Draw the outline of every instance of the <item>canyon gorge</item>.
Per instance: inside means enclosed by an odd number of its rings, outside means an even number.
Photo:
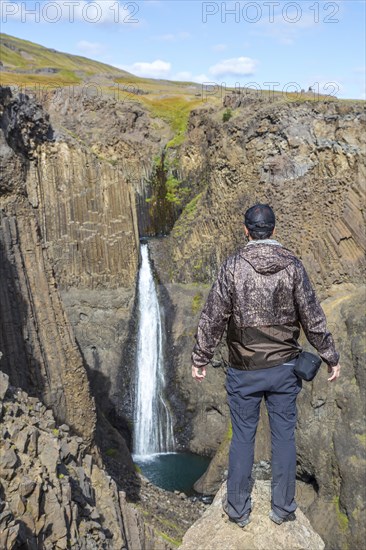
[[[5,548],[52,548],[171,549],[182,543],[182,548],[197,548],[200,526],[220,521],[216,497],[211,509],[198,500],[157,488],[140,473],[132,457],[136,398],[136,356],[139,339],[138,280],[142,243],[147,243],[164,333],[165,385],[162,389],[171,417],[175,451],[195,453],[212,459],[207,470],[194,486],[199,494],[218,495],[226,474],[231,431],[224,383],[228,357],[223,337],[203,385],[192,380],[190,358],[198,317],[222,260],[245,243],[242,225],[244,211],[255,202],[270,203],[277,215],[277,239],[301,258],[318,293],[341,356],[342,376],[337,384],[328,384],[325,365],[313,382],[305,384],[298,400],[299,418],[296,434],[298,453],[297,472],[301,527],[308,529],[312,547],[288,531],[291,548],[322,548],[334,550],[361,548],[366,536],[363,520],[366,498],[363,482],[365,471],[365,295],[362,278],[365,266],[365,104],[360,101],[286,97],[250,91],[229,91],[221,98],[197,97],[197,88],[178,100],[189,104],[185,132],[179,136],[168,118],[154,114],[140,98],[144,92],[143,85],[125,98],[91,92],[81,85],[65,86],[44,94],[22,93],[8,86],[0,87],[0,351],[1,389],[0,413],[2,432],[0,469],[2,513]],[[270,438],[267,415],[263,407],[256,443],[257,493],[263,499],[270,458]],[[227,548],[235,548],[235,535],[227,527]],[[98,76],[101,90],[110,76]],[[46,526],[53,522],[56,526],[50,535]],[[43,499],[39,512],[30,512]],[[57,523],[55,516],[68,518]]]

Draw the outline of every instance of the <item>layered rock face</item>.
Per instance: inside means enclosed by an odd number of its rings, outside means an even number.
[[[124,180],[119,170],[106,162],[102,162],[94,155],[74,144],[63,142],[58,142],[44,145],[37,150],[37,162],[29,172],[27,180],[28,197],[38,216],[44,242],[53,265],[61,289],[73,287],[93,289],[102,288],[132,287],[135,279],[138,261],[138,250],[139,246],[135,205],[130,187]]]
[[[20,386],[34,395],[41,397],[47,405],[52,407],[58,419],[69,423],[72,428],[90,442],[93,437],[96,419],[94,401],[90,394],[85,368],[57,288],[57,284],[48,253],[42,237],[36,211],[28,199],[25,182],[30,167],[35,160],[37,148],[52,138],[52,130],[47,117],[41,109],[25,97],[13,98],[9,90],[3,89],[1,93],[0,133],[3,168],[1,172],[0,197],[1,212],[0,251],[1,256],[0,271],[1,346],[4,353],[2,367],[10,376],[12,383]]]
[[[365,523],[360,519],[365,515],[366,491],[364,487],[364,478],[366,470],[365,443],[365,433],[366,417],[364,404],[366,396],[365,357],[364,343],[366,338],[365,325],[366,298],[363,286],[342,285],[330,288],[330,296],[322,304],[341,356],[341,378],[335,384],[327,382],[326,372],[321,372],[312,383],[305,383],[298,402],[299,418],[297,433],[298,469],[300,475],[313,481],[318,493],[318,497],[306,512],[313,526],[327,540],[327,548],[357,548],[362,546],[366,536]]]
[[[139,253],[139,241],[134,191],[118,167],[101,160],[86,147],[82,147],[74,142],[61,141],[44,145],[38,150],[37,163],[29,173],[27,180],[28,195],[37,214],[43,241],[48,253],[68,316],[87,366],[93,375],[90,379],[99,378],[95,386],[95,396],[102,403],[112,402],[104,410],[115,406],[121,408],[118,398],[120,387],[118,376],[133,310]]]
[[[107,161],[113,165],[119,175],[119,182],[116,181],[116,175],[111,179],[116,183],[114,200],[122,201],[116,197],[122,185],[128,185],[133,195],[133,204],[136,200],[136,212],[128,210],[124,204],[123,195],[121,212],[127,219],[136,217],[140,236],[151,234],[149,207],[145,200],[149,193],[149,183],[154,167],[153,159],[160,156],[165,143],[172,137],[172,132],[168,124],[159,118],[152,118],[134,97],[132,91],[117,88],[113,98],[102,94],[100,88],[96,86],[91,88],[79,87],[59,90],[45,98],[44,105],[49,113],[53,125],[62,136],[73,137],[78,144],[85,147],[102,162]],[[98,172],[94,172],[94,178],[99,179]]]
[[[124,414],[129,411],[131,420],[134,359],[133,351],[135,284],[139,260],[139,239],[147,209],[145,185],[153,168],[153,157],[159,154],[164,134],[168,137],[166,124],[158,120],[153,123],[138,103],[130,100],[129,93],[124,97],[107,97],[86,93],[84,87],[59,90],[42,99],[55,132],[55,142],[43,144],[37,151],[37,162],[31,166],[27,179],[27,191],[38,218],[43,239],[49,255],[66,310],[92,381],[92,389],[98,405],[112,423],[125,433],[126,441],[132,437]]]
[[[181,176],[199,184],[201,192],[195,205],[186,209],[170,235],[160,246],[159,262],[162,279],[177,282],[211,282],[220,262],[243,241],[242,221],[244,211],[255,202],[269,202],[277,215],[277,238],[284,244],[298,253],[305,263],[315,284],[326,296],[326,289],[334,283],[358,281],[361,276],[365,243],[362,205],[364,190],[362,185],[365,175],[365,113],[363,104],[315,102],[287,103],[283,102],[269,103],[262,105],[244,104],[234,111],[231,119],[223,125],[220,112],[212,107],[198,109],[192,112],[189,123],[187,140],[180,153]]]

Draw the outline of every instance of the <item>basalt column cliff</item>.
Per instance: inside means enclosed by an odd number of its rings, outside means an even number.
[[[1,284],[0,288],[2,369],[9,374],[12,383],[43,399],[48,406],[52,407],[58,419],[66,422],[90,442],[93,438],[95,426],[95,408],[82,358],[78,349],[58,291],[55,276],[42,235],[35,196],[30,201],[26,181],[35,164],[38,149],[53,141],[53,133],[48,118],[40,108],[23,96],[13,98],[9,89],[1,89],[0,103],[1,107],[1,176],[0,191],[1,211],[0,254]]]

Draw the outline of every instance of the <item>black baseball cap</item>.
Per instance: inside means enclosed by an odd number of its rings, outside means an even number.
[[[258,203],[248,209],[245,213],[244,222],[247,228],[253,231],[270,230],[274,229],[275,225],[275,215],[271,207],[267,204],[262,204]]]

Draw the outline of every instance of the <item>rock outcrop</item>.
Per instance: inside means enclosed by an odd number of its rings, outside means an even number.
[[[104,549],[119,550],[141,550],[146,547],[167,550],[172,547],[155,533],[154,529],[144,521],[140,512],[127,503],[125,493],[118,490],[116,483],[103,468],[99,454],[90,454],[82,438],[71,435],[69,426],[65,424],[58,426],[51,410],[46,408],[36,397],[31,397],[25,392],[10,385],[8,376],[0,370],[0,429],[1,433],[0,448],[0,547],[4,550],[20,548],[49,550],[53,549],[98,550]]]
[[[157,262],[163,282],[211,282],[221,261],[243,242],[242,224],[244,211],[255,202],[269,202],[274,208],[278,220],[277,237],[303,259],[317,288],[326,296],[326,288],[342,282],[358,282],[364,265],[363,251],[365,247],[363,202],[364,190],[362,183],[365,177],[365,109],[363,103],[311,102],[268,102],[264,105],[244,105],[235,110],[231,119],[223,124],[221,112],[211,106],[194,110],[190,117],[186,141],[179,153],[179,175],[197,185],[199,193],[195,202],[187,206],[170,235],[157,246]]]
[[[366,525],[361,519],[365,514],[366,498],[364,483],[366,472],[366,447],[365,436],[366,414],[364,403],[366,398],[365,358],[366,321],[365,323],[366,298],[363,286],[339,285],[330,290],[330,296],[322,304],[340,353],[342,369],[339,381],[335,384],[327,383],[325,370],[311,383],[305,384],[298,401],[299,421],[297,432],[298,470],[300,476],[311,481],[317,490],[318,497],[306,512],[314,527],[327,542],[327,548],[337,549],[362,547],[366,538]]]
[[[89,385],[82,357],[77,347],[71,326],[66,316],[46,246],[43,240],[37,215],[28,198],[25,181],[38,147],[52,139],[52,133],[48,118],[39,105],[35,105],[24,96],[14,98],[9,89],[2,89],[0,99],[0,133],[2,160],[5,164],[5,170],[1,171],[0,196],[0,320],[0,340],[3,353],[2,368],[10,377],[13,384],[21,387],[33,395],[43,399],[47,406],[52,407],[59,421],[66,422],[89,443],[93,439],[96,419],[94,401],[89,390]]]
[[[71,548],[75,550],[148,550],[170,550],[180,543],[183,535],[187,529],[202,513],[206,506],[196,499],[188,499],[186,495],[171,493],[156,487],[138,473],[139,487],[135,483],[133,505],[128,494],[119,488],[118,475],[112,477],[107,470],[97,447],[87,445],[83,438],[73,435],[68,424],[58,425],[51,409],[47,409],[37,397],[32,397],[19,388],[10,385],[8,376],[0,370],[0,549],[11,550],[19,548],[50,550]],[[120,467],[125,478],[129,472],[126,462]],[[108,455],[118,453],[118,449],[113,448]]]
[[[323,540],[313,529],[309,521],[300,509],[296,509],[296,521],[286,522],[279,526],[273,523],[268,516],[270,509],[270,482],[258,481],[254,484],[252,495],[254,502],[253,510],[251,514],[252,522],[243,529],[231,522],[223,510],[222,503],[226,498],[226,483],[222,485],[216,495],[212,504],[201,517],[187,532],[180,547],[183,550],[238,550],[297,550],[324,550],[325,546]]]

